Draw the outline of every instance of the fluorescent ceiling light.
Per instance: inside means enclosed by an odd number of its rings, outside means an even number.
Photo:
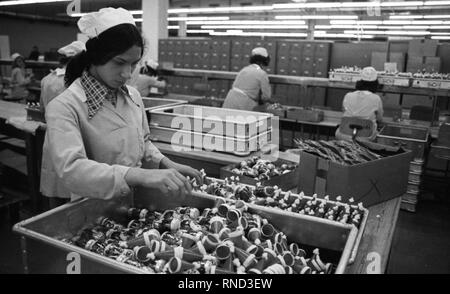
[[[390,19],[441,19],[450,18],[450,15],[392,15],[391,14]]]
[[[335,29],[353,29],[358,28],[371,29],[375,29],[379,27],[376,25],[332,25],[328,26],[319,26],[318,28],[324,27],[322,28],[327,29],[327,27]]]
[[[202,25],[201,28],[204,29],[258,29],[307,29],[308,27],[309,26],[303,25],[284,25],[286,26],[280,25]]]
[[[168,29],[170,30],[173,29],[171,30],[176,30],[180,29],[180,26],[168,26]]]
[[[237,7],[219,7],[197,8],[187,8],[173,9],[169,9],[168,12],[170,14],[179,14],[200,13],[217,13],[238,12],[261,11],[269,11],[273,9],[273,7],[271,6],[239,6]]]
[[[421,15],[390,15],[389,19],[420,19],[424,17]]]
[[[358,19],[358,15],[279,15],[275,16],[275,19],[285,20],[304,19],[352,19]]]
[[[431,39],[440,40],[450,40],[450,36],[431,36]]]
[[[197,21],[214,20],[228,20],[231,18],[227,16],[216,16],[214,17],[168,17],[168,21]]]
[[[273,9],[292,9],[311,8],[337,8],[341,7],[342,4],[337,2],[326,2],[321,3],[291,3],[273,4]]]
[[[424,1],[425,3],[423,4],[427,6],[436,5],[450,5],[450,1]]]
[[[305,21],[298,20],[294,21],[269,21],[249,20],[229,20],[225,21],[190,21],[186,23],[189,25],[306,25]]]
[[[414,35],[421,36],[430,35],[431,33],[427,31],[406,31],[401,30],[397,31],[364,31],[365,34],[382,35]],[[360,31],[350,30],[346,31],[343,32],[345,33],[352,34],[356,34],[361,33]]]
[[[217,36],[261,36],[280,37],[305,37],[308,35],[305,33],[286,33],[266,32],[245,32],[238,30],[229,30],[231,31],[223,32],[215,32],[210,33],[210,35]]]
[[[383,2],[381,3],[381,7],[394,7],[411,6],[422,6],[424,3],[424,1],[394,1],[392,2]]]
[[[210,34],[210,33],[215,31],[211,30],[188,30],[185,32],[193,34]]]
[[[69,2],[72,0],[22,0],[18,1],[0,1],[0,6],[15,6],[19,5],[36,4],[48,3],[61,2]]]

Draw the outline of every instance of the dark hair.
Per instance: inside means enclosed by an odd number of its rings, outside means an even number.
[[[72,57],[68,57],[63,55],[59,57],[59,62],[61,66],[65,66],[66,65],[70,62],[71,58]]]
[[[254,55],[250,57],[250,64],[256,64],[264,66],[268,66],[270,62],[270,56],[266,57],[259,55]]]
[[[23,62],[25,66],[25,60],[22,56],[18,56],[20,57],[15,58],[12,63],[12,69],[19,67],[18,62],[18,61],[20,58]]]
[[[147,65],[145,66],[143,66],[140,70],[140,74],[145,74],[149,76],[157,76],[157,70],[156,70],[151,67]]]
[[[379,84],[378,80],[372,81],[368,81],[360,80],[356,82],[355,89],[359,91],[364,91],[366,90],[371,92],[374,93],[378,92],[379,88]]]
[[[105,31],[95,38],[89,39],[86,44],[86,51],[83,51],[71,59],[67,66],[65,78],[66,87],[68,87],[78,78],[82,75],[83,71],[87,69],[92,65],[103,65],[116,56],[125,52],[135,45],[141,48],[141,57],[144,50],[144,41],[136,26],[131,24],[120,24]]]

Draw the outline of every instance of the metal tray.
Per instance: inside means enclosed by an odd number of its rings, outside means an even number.
[[[329,80],[332,81],[352,82],[356,82],[361,79],[360,74],[352,73],[345,73],[333,72],[329,72]]]
[[[426,79],[414,79],[412,85],[412,87],[419,88],[441,89],[450,89],[450,81],[448,80],[427,79]]]
[[[150,137],[152,141],[157,141],[169,143],[173,145],[182,146],[195,149],[202,150],[224,152],[239,155],[248,155],[252,152],[260,150],[263,147],[271,142],[271,131],[267,131],[251,138],[243,138],[227,137],[218,135],[201,133],[185,130],[174,129],[162,127],[156,127],[150,126]]]
[[[411,79],[407,77],[390,76],[380,75],[378,78],[379,83],[383,85],[399,86],[408,87],[410,86]]]
[[[172,99],[160,98],[156,98],[144,97],[142,98],[144,105],[144,110],[149,111],[165,107],[169,107],[178,105],[187,104],[188,102],[189,101]]]
[[[261,209],[266,211],[270,211],[275,213],[279,213],[296,216],[302,219],[306,219],[333,224],[343,225],[337,222],[313,216],[298,214],[298,213],[281,210],[277,208],[267,207],[248,203],[249,207],[253,207],[257,209]],[[369,210],[365,208],[364,211],[364,216],[361,221],[359,229],[352,225],[347,224],[343,226],[350,226],[354,228],[357,232],[356,240],[352,249],[351,255],[347,264],[351,264],[355,261],[359,246],[367,221],[369,213]],[[213,178],[208,177],[208,179],[222,183],[224,182],[224,180]],[[299,194],[289,192],[290,196],[299,197]],[[333,205],[337,202],[329,200],[325,202]],[[304,199],[312,199],[313,197],[304,195]],[[243,185],[248,186],[254,189],[254,186],[243,183]],[[202,194],[215,198],[220,197],[206,194]],[[287,192],[282,192],[281,195],[285,196]],[[356,206],[352,206],[353,208]]]
[[[271,130],[273,114],[221,108],[191,105],[179,105],[172,107],[166,107],[150,111],[151,117],[150,125],[156,127],[161,127],[179,129],[198,132],[238,138],[250,138]]]
[[[172,209],[178,206],[192,206],[200,209],[213,207],[216,197],[194,193],[184,198],[163,196],[159,193],[148,189],[137,189],[134,200],[128,198],[106,201],[91,199],[85,199],[65,205],[19,223],[14,226],[13,230],[21,235],[21,243],[24,269],[25,273],[74,273],[74,269],[78,269],[75,273],[149,273],[140,269],[94,253],[59,240],[63,238],[70,238],[86,225],[94,222],[99,216],[106,216],[120,222],[130,206],[161,210]],[[353,226],[331,223],[315,219],[301,217],[301,216],[254,207],[249,207],[249,212],[259,214],[269,220],[275,226],[286,234],[290,242],[297,242],[301,244],[339,252],[339,256],[335,273],[340,274],[344,273],[356,239],[357,231]]]
[[[413,158],[417,158],[421,159],[424,157],[424,153],[429,136],[429,129],[402,125],[386,125],[380,132],[377,136],[377,142],[387,145],[393,146],[402,147],[407,150],[411,150],[413,153]]]

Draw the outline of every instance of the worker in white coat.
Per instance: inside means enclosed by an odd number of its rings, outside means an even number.
[[[157,76],[157,69],[159,65],[157,62],[152,59],[147,59],[149,60],[145,60],[142,66],[136,68],[131,78],[127,84],[137,89],[142,97],[148,97],[152,93],[156,93],[160,89],[165,90],[167,85],[166,82]]]
[[[41,179],[41,192],[48,197],[70,196],[72,200],[82,197],[109,199],[130,195],[135,187],[157,188],[163,195],[183,196],[191,192],[192,187],[187,177],[194,178],[201,183],[201,173],[191,167],[175,163],[160,153],[149,139],[149,127],[142,100],[136,89],[125,85],[143,55],[144,43],[141,35],[130,12],[121,8],[103,8],[97,12],[86,14],[78,20],[78,27],[89,39],[86,43],[86,50],[72,58],[66,69],[66,90],[47,105],[46,113],[47,129],[44,143]]]
[[[271,102],[271,87],[267,73],[262,69],[270,64],[270,56],[265,48],[258,47],[252,50],[250,60],[250,64],[242,69],[238,74],[232,86],[232,88],[228,93],[222,107],[227,108],[253,111],[254,108],[267,102]]]
[[[376,94],[379,88],[378,75],[374,67],[365,67],[361,72],[361,79],[355,84],[356,91],[351,92],[346,94],[343,100],[343,105],[344,117],[354,117],[369,120],[373,122],[372,134],[367,138],[370,140],[375,140],[377,133],[377,125],[382,122],[383,114],[383,104],[380,96]],[[342,133],[338,127],[335,138],[345,140],[352,140],[352,136],[347,135]]]
[[[19,100],[21,99],[25,99],[29,96],[29,92],[27,88],[34,79],[33,73],[26,70],[25,60],[23,56],[18,53],[14,53],[11,57],[13,61],[12,65],[11,80],[11,94],[12,98]]]
[[[58,53],[62,56],[59,61],[59,67],[52,71],[46,76],[41,80],[41,91],[40,102],[41,110],[44,111],[49,102],[60,94],[66,89],[65,84],[64,78],[66,70],[66,67],[71,58],[76,55],[85,50],[86,50],[84,42],[79,41],[75,41],[63,47],[58,50]]]

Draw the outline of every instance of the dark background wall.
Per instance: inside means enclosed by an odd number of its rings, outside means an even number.
[[[9,37],[11,53],[18,52],[27,57],[31,50],[32,46],[37,45],[41,54],[53,48],[57,49],[75,40],[76,40],[78,31],[76,25],[66,25],[59,23],[40,21],[34,21],[10,17],[0,16],[0,35],[8,35]]]

